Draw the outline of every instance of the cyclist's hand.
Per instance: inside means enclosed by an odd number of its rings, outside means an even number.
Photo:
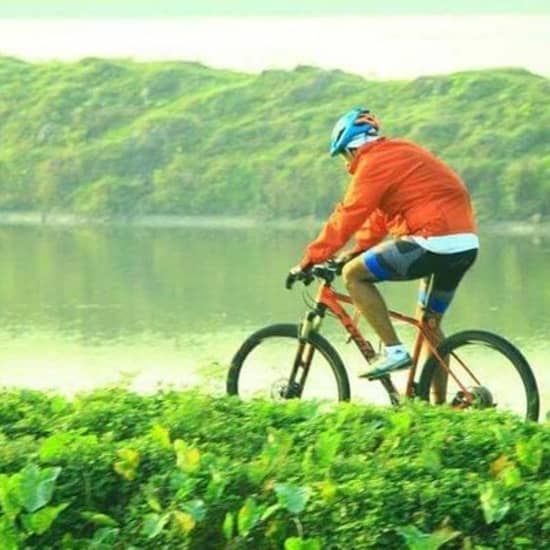
[[[290,270],[288,274],[285,283],[285,287],[290,290],[296,281],[301,280],[307,285],[311,282],[312,278],[309,272],[309,266],[303,267],[300,265],[296,265]]]
[[[361,252],[345,252],[337,256],[334,260],[333,259],[338,274],[341,274],[344,265],[353,259],[357,256],[361,254]]]

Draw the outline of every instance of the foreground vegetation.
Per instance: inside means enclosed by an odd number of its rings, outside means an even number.
[[[328,138],[336,117],[354,105],[367,105],[381,117],[386,133],[417,140],[451,163],[464,177],[473,194],[480,219],[530,219],[550,216],[550,112],[546,107],[550,89],[549,79],[521,70],[490,70],[420,78],[410,81],[377,82],[336,71],[300,67],[293,71],[269,70],[257,76],[213,69],[191,63],[140,63],[88,59],[75,63],[29,64],[12,58],[0,58],[0,210],[20,211],[65,212],[94,216],[133,216],[147,213],[189,215],[253,215],[262,218],[324,217],[340,197],[347,178],[340,163],[328,158]]]
[[[335,549],[540,548],[541,541],[550,540],[550,431],[547,425],[528,424],[491,412],[461,414],[414,404],[397,410],[345,405],[330,409],[318,404],[291,402],[284,405],[262,402],[243,404],[236,400],[169,391],[141,396],[122,389],[104,389],[69,400],[59,396],[30,391],[4,391],[0,396],[0,547],[4,550],[20,548],[173,549],[271,549],[300,550]]]

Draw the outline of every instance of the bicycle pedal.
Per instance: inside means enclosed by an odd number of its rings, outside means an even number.
[[[391,381],[391,377],[390,373],[385,373],[383,374],[368,374],[363,376],[363,378],[365,378],[369,381],[386,381],[390,382]]]

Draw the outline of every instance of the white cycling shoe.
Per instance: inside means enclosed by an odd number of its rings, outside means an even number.
[[[412,359],[409,353],[401,346],[392,346],[398,349],[384,348],[384,353],[376,360],[370,364],[368,369],[359,373],[359,377],[366,378],[370,380],[376,379],[396,371],[408,368],[412,365]]]

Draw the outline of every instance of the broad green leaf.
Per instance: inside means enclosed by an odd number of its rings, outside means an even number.
[[[265,509],[260,517],[261,521],[264,521],[268,519],[277,511],[281,508],[280,504],[275,504],[270,506]]]
[[[39,454],[41,460],[46,461],[56,458],[64,452],[72,439],[72,435],[70,433],[62,432],[53,435],[45,439],[40,447]]]
[[[500,493],[498,487],[494,484],[488,483],[485,487],[484,491],[480,494],[480,500],[485,520],[488,525],[502,520],[510,509],[510,504]]]
[[[156,496],[150,493],[149,492],[146,496],[146,500],[148,504],[152,510],[159,513],[162,511],[162,507],[160,502]]]
[[[171,446],[170,434],[168,429],[156,423],[151,430],[151,436],[153,440],[157,442],[163,447],[168,449],[172,447]]]
[[[206,515],[206,507],[204,502],[200,499],[195,499],[184,504],[183,508],[191,515],[196,522],[202,521]]]
[[[190,513],[178,511],[174,511],[174,518],[176,523],[182,532],[186,534],[190,533],[196,525],[196,521]]]
[[[257,504],[253,498],[250,497],[246,499],[244,504],[238,512],[237,521],[238,532],[240,536],[246,537],[250,531],[257,523],[262,515],[263,511]]]
[[[425,447],[422,451],[419,456],[419,462],[424,468],[430,472],[436,473],[441,470],[441,457],[440,453],[436,450],[429,447]]]
[[[315,446],[315,455],[319,468],[327,468],[331,466],[336,456],[341,443],[342,435],[339,433],[331,431],[321,433]]]
[[[404,411],[399,411],[401,412],[396,412],[390,416],[390,420],[394,428],[394,432],[401,434],[408,432],[412,426],[413,420],[411,413]]]
[[[64,432],[55,434],[47,438],[43,441],[39,451],[40,460],[46,461],[53,460],[62,456],[66,455],[68,447],[75,443],[84,447],[90,447],[98,444],[98,438],[94,435],[82,435],[72,432]]]
[[[515,537],[513,540],[514,544],[514,548],[523,548],[521,547],[530,548],[534,548],[535,546],[534,542],[530,538],[524,537]]]
[[[493,477],[498,478],[504,470],[512,466],[513,466],[513,462],[505,455],[501,455],[498,459],[494,460],[490,465],[490,471]]]
[[[4,474],[0,474],[0,507],[2,511],[11,522],[15,521],[16,517],[22,511],[22,504],[20,498],[20,488],[21,474],[15,474],[10,477]]]
[[[180,439],[174,441],[174,448],[176,452],[177,466],[187,473],[195,473],[200,467],[200,451],[195,447],[190,446],[184,441]]]
[[[69,405],[69,403],[67,399],[61,396],[57,395],[51,399],[50,406],[53,413],[59,413],[66,409]]]
[[[135,479],[138,467],[140,463],[140,455],[138,451],[128,448],[117,450],[117,454],[120,460],[114,463],[113,467],[116,472],[130,482]]]
[[[284,550],[321,550],[321,542],[317,539],[304,539],[297,537],[290,537],[285,540],[284,545]]]
[[[225,537],[229,542],[233,537],[235,520],[234,518],[234,514],[230,512],[227,512],[222,526],[222,531]]]
[[[521,484],[522,479],[520,470],[516,466],[514,462],[504,455],[503,455],[491,463],[490,468],[491,474],[495,477],[503,481],[504,485],[508,487],[515,487]]]
[[[0,517],[0,548],[3,550],[19,550],[17,534],[13,525],[10,520],[6,517]]]
[[[321,497],[327,502],[332,501],[335,496],[337,492],[337,485],[329,479],[325,479],[317,484],[317,489],[318,487]]]
[[[145,516],[145,518],[142,533],[150,539],[157,537],[162,531],[166,525],[170,518],[170,513],[161,516],[155,513],[152,513]]]
[[[296,486],[288,484],[275,484],[275,490],[279,504],[295,515],[300,514],[304,509],[311,495],[311,488],[304,486]]]
[[[32,513],[43,507],[50,502],[54,490],[55,482],[61,471],[60,467],[40,469],[37,465],[32,464],[25,467],[20,473],[19,499],[26,511]]]
[[[220,472],[212,471],[211,475],[211,479],[207,487],[206,494],[206,499],[210,501],[215,501],[219,500],[228,482],[228,481]]]
[[[537,473],[539,470],[542,463],[543,449],[542,438],[542,434],[537,434],[527,441],[523,440],[516,443],[516,454],[519,464],[532,473]]]
[[[520,470],[516,467],[512,467],[505,470],[504,471],[501,476],[503,482],[505,486],[510,488],[517,487],[522,484],[522,478]]]
[[[83,518],[96,525],[115,527],[118,527],[119,523],[114,519],[110,516],[102,513],[90,511],[85,511],[80,514]]]
[[[48,531],[54,521],[63,510],[68,507],[68,503],[64,503],[54,507],[48,506],[43,508],[31,514],[23,514],[21,518],[22,524],[29,533],[40,535]]]
[[[460,531],[455,531],[448,527],[443,527],[431,533],[425,533],[423,532],[413,525],[406,526],[397,528],[397,532],[404,538],[408,549],[411,550],[437,550],[446,543],[456,538],[460,535]]]
[[[116,540],[119,534],[120,530],[119,528],[109,527],[102,527],[95,531],[92,540],[92,544],[90,544],[90,549],[98,549],[105,550],[115,548]],[[70,549],[74,548],[74,542],[73,545],[69,546]]]
[[[288,433],[269,428],[267,440],[263,447],[260,455],[257,459],[253,461],[249,467],[249,476],[252,481],[259,484],[266,476],[277,469],[286,462],[289,453],[292,447],[293,442],[292,437]]]
[[[171,488],[176,491],[175,497],[179,501],[184,501],[190,499],[191,495],[193,495],[200,481],[198,477],[193,476],[180,470],[173,470],[170,475],[170,481],[169,483]]]

